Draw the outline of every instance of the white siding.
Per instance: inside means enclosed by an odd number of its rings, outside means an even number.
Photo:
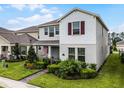
[[[96,65],[96,21],[95,23],[96,19],[96,18],[87,14],[76,11],[77,12],[74,12],[65,18],[61,21],[60,22],[60,56],[61,60],[65,60],[68,59],[68,48],[70,47],[77,48],[75,49],[80,48],[85,48],[85,62],[88,63],[95,63]],[[83,35],[68,35],[68,23],[70,22],[74,22],[76,21],[85,21],[85,34]],[[64,53],[64,57],[63,55]]]
[[[97,53],[96,57],[97,63],[96,61],[98,69],[101,65],[102,65],[109,53],[108,39],[108,32],[101,24],[97,19],[96,21],[96,43],[97,41],[96,45],[96,49]]]
[[[74,12],[65,18],[61,21],[60,22],[60,44],[96,44],[96,34],[95,30],[96,32],[95,28],[96,30],[95,21],[95,17],[91,16],[87,14],[85,14],[77,11],[75,12]],[[85,35],[68,35],[68,24],[69,22],[73,22],[76,21],[85,21]]]
[[[44,27],[40,28],[39,29],[39,40],[59,40],[59,35],[56,35],[54,30],[54,37],[49,37],[49,29],[48,31],[48,35],[44,35]]]
[[[70,45],[67,45],[67,44],[63,45],[60,46],[60,57],[61,57],[61,60],[65,60],[68,59],[68,48],[71,48],[71,47],[77,49],[77,48],[85,48],[85,61],[86,63],[95,63],[96,64],[96,56],[95,56],[96,55],[96,45],[71,45],[71,44]],[[63,54],[65,55],[63,56]],[[78,56],[76,55],[76,56]],[[77,57],[76,58],[77,58]]]

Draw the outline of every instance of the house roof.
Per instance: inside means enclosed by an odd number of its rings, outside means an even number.
[[[37,41],[38,40],[33,37],[27,34],[20,35],[16,35],[13,33],[4,33],[0,34],[0,35],[7,40],[12,44],[18,43],[21,44],[28,45]]]
[[[10,33],[15,31],[9,30],[5,28],[0,27],[0,33]]]
[[[29,27],[19,30],[16,31],[16,33],[29,33],[38,32],[38,30],[39,30],[37,26],[33,26]]]
[[[45,25],[50,25],[57,24],[66,17],[75,11],[77,11],[88,14],[97,18],[102,25],[104,26],[107,31],[109,30],[103,21],[101,17],[97,14],[84,10],[77,8],[72,9],[70,12],[69,12],[65,14],[65,15],[58,19],[45,23],[42,24],[37,27],[47,26]]]
[[[54,20],[41,24],[37,26],[40,27],[51,25],[55,25],[59,23],[58,20],[58,19]]]
[[[27,34],[22,34],[24,35],[17,35],[18,41],[20,44],[28,45],[32,44],[37,41],[38,41],[38,40],[31,36]]]
[[[44,41],[37,41],[32,44],[34,45],[59,45],[59,40],[48,40]]]
[[[115,44],[119,45],[124,45],[124,41],[120,41]]]
[[[14,33],[0,33],[0,35],[11,43],[17,43],[18,38],[17,37]]]

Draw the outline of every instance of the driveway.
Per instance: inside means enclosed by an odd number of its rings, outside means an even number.
[[[7,78],[1,77],[0,78],[0,86],[6,88],[40,88],[35,86],[22,82],[13,80]]]

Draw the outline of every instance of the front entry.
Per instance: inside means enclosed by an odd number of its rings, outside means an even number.
[[[51,46],[51,57],[53,57],[55,59],[59,59],[59,47],[55,46]]]

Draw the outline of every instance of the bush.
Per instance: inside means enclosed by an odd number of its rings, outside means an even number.
[[[28,53],[27,60],[31,63],[35,63],[36,62],[38,58],[32,45],[31,45],[28,51]]]
[[[124,63],[124,53],[122,53],[121,56],[121,62]]]
[[[87,64],[84,62],[82,62],[82,68],[87,68],[88,64]]]
[[[46,67],[45,63],[43,62],[37,62],[35,65],[35,69],[45,69]]]
[[[53,65],[48,65],[47,69],[48,67],[48,72],[51,73],[58,75],[59,75],[59,71],[60,65],[58,64],[51,64]]]
[[[47,58],[43,58],[43,62],[47,65],[50,64],[50,59],[46,57]]]
[[[35,66],[34,63],[25,63],[24,66],[25,67],[28,69],[34,69]]]
[[[81,77],[81,78],[86,79],[94,78],[96,75],[96,70],[88,68],[84,69],[81,69],[80,73]]]
[[[9,59],[11,60],[6,60],[6,62],[10,62],[10,63],[23,61],[24,60],[18,59]]]
[[[89,68],[94,69],[92,70],[96,70],[96,64],[89,64]]]
[[[82,67],[82,62],[70,60],[67,60],[60,63],[60,65],[59,74],[61,78],[68,78],[69,75],[69,77],[72,76],[73,77],[74,76],[78,74],[79,74],[80,70]]]

